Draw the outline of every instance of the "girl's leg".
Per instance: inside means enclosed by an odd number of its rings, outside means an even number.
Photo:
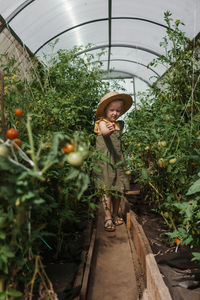
[[[121,200],[120,198],[112,197],[113,211],[113,215],[115,216],[119,214],[119,208]]]
[[[104,194],[102,198],[102,202],[105,215],[105,219],[107,219],[111,218],[111,197],[105,194]]]
[[[120,217],[119,216],[119,210],[121,199],[120,194],[119,197],[112,197],[113,210],[114,224],[117,225],[115,226],[120,225],[124,223],[122,218]]]
[[[115,229],[115,227],[112,221],[111,210],[111,196],[109,195],[104,194],[102,198],[102,203],[104,211],[105,217],[105,226],[104,224],[105,230],[110,231],[114,231]]]

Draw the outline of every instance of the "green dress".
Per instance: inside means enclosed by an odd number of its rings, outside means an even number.
[[[102,189],[105,191],[117,191],[123,193],[130,189],[129,184],[129,177],[125,174],[124,167],[124,160],[122,152],[120,136],[121,136],[124,125],[124,121],[118,121],[119,126],[120,130],[115,130],[110,136],[97,135],[96,140],[96,148],[98,152],[102,155],[101,159],[96,162],[95,164],[97,168],[94,171],[96,186],[98,189]],[[97,172],[97,170],[101,170],[101,172]]]

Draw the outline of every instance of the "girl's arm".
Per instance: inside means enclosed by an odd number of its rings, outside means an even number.
[[[100,133],[104,136],[110,135],[115,129],[115,124],[113,123],[107,123],[103,121],[102,120],[99,124],[99,129]]]

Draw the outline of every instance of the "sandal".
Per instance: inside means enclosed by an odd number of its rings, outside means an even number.
[[[104,227],[105,231],[111,232],[115,231],[115,225],[113,223],[112,219],[106,219],[104,222]]]
[[[113,222],[115,226],[118,226],[123,224],[124,222],[122,218],[118,216],[116,216],[113,218]]]

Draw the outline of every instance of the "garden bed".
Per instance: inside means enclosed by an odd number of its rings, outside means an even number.
[[[66,300],[75,299],[80,293],[85,267],[85,262],[87,259],[88,247],[89,249],[93,225],[92,221],[89,221],[83,230],[81,237],[79,241],[80,245],[79,246],[82,250],[80,256],[79,261],[71,259],[71,261],[65,257],[68,253],[63,253],[63,260],[61,257],[56,261],[50,259],[50,257],[46,259],[46,270],[47,274],[53,285],[54,290],[57,295],[59,300]],[[74,251],[77,246],[74,242]],[[73,240],[72,245],[73,247]]]
[[[183,245],[178,246],[175,244],[171,246],[166,244],[167,239],[164,233],[168,231],[168,229],[162,220],[160,216],[153,212],[151,207],[144,200],[142,193],[138,195],[129,195],[128,198],[131,208],[137,216],[137,221],[141,224],[148,239],[155,258],[158,264],[160,271],[173,299],[176,300],[187,300],[191,299],[196,300],[200,299],[200,266],[196,263],[191,261],[192,257],[192,252],[196,252],[200,249],[192,249]],[[137,190],[139,186],[132,186],[133,189]]]

